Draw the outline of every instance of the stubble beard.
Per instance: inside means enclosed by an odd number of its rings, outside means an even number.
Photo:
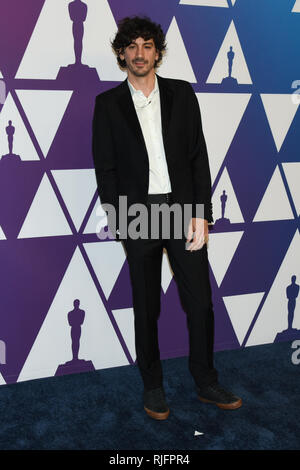
[[[154,62],[152,66],[153,67],[150,67],[140,71],[139,69],[134,66],[136,64],[131,65],[128,67],[130,71],[134,76],[141,77],[148,75],[154,67]],[[144,62],[145,66],[149,65],[147,63],[147,62]]]

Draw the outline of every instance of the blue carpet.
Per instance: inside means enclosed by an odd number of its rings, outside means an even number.
[[[300,365],[294,365],[291,360],[291,342],[277,343],[250,347],[232,351],[220,351],[215,353],[215,365],[219,372],[221,384],[243,398],[243,406],[235,411],[221,410],[214,405],[201,403],[197,398],[193,380],[188,370],[188,358],[184,357],[162,361],[166,395],[171,412],[167,421],[157,421],[148,417],[143,409],[142,395],[143,387],[137,366],[127,366],[85,373],[27,381],[16,384],[0,386],[0,449],[38,450],[55,449],[144,450],[148,449],[161,450],[214,450],[263,450],[300,449],[300,430],[299,381]],[[194,437],[195,430],[205,434]]]

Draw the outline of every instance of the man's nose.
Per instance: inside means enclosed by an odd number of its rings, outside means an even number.
[[[137,48],[136,53],[136,58],[144,59],[144,50],[141,46],[140,48]]]

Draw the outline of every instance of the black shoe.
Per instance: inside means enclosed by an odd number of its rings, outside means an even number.
[[[238,397],[228,391],[223,389],[218,383],[214,383],[203,387],[197,387],[198,394],[198,398],[203,402],[208,403],[213,403],[219,407],[223,409],[236,409],[242,406],[242,400]]]
[[[167,404],[165,400],[165,396],[164,389],[161,387],[156,389],[148,390],[144,390],[143,398],[144,400],[144,408],[147,414],[151,417],[158,420],[162,420],[166,419],[169,415],[170,411]]]

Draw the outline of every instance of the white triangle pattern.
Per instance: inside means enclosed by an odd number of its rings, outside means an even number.
[[[77,230],[79,229],[96,189],[96,182],[95,171],[92,169],[75,169],[71,170],[53,170],[52,173],[72,219]]]
[[[237,130],[242,119],[252,94],[234,93],[196,93],[200,107],[203,131],[207,147],[212,181],[213,184]]]
[[[10,93],[7,96],[0,114],[0,132],[2,137],[0,140],[0,157],[9,153],[8,141],[6,132],[6,128],[10,119],[12,121],[12,125],[15,129],[13,140],[13,153],[19,155],[21,159],[25,161],[34,160],[39,160],[39,157],[29,135],[13,99]]]
[[[100,203],[100,199],[99,196],[96,200],[95,204],[85,228],[83,233],[86,234],[96,233],[98,234],[100,233],[102,228],[106,226],[107,226],[107,216]]]
[[[134,362],[136,359],[135,336],[134,325],[134,313],[132,308],[123,308],[125,309],[114,310],[112,311],[118,326],[123,337],[130,354]]]
[[[17,238],[27,238],[53,236],[66,235],[70,235],[72,234],[71,230],[49,180],[46,174],[44,174],[28,212],[19,234]]]
[[[300,0],[296,0],[296,1],[293,7],[292,12],[296,12],[300,13]]]
[[[185,80],[195,84],[197,80],[194,74],[190,60],[188,55],[179,29],[176,20],[174,16],[173,18],[168,31],[166,35],[166,41],[168,45],[168,49],[162,63],[159,68],[159,74],[163,77],[173,78]],[[180,67],[177,66],[180,62]]]
[[[268,185],[255,215],[253,222],[265,221],[278,220],[285,220],[294,218],[292,211],[278,166],[276,166],[270,181]]]
[[[224,297],[223,298],[225,305],[233,327],[237,337],[240,344],[241,345],[252,321],[263,296],[265,292],[261,292],[257,293],[254,293]]]
[[[296,104],[291,98],[291,94],[261,94],[262,101],[270,127],[274,140],[278,152],[279,152],[294,118],[298,108],[299,104]]]
[[[162,265],[162,278],[161,282],[162,288],[165,294],[166,294],[167,291],[171,281],[173,277],[173,272],[169,262],[167,251],[164,248],[163,252]]]
[[[88,16],[85,25],[84,45],[82,61],[87,64],[96,68],[101,81],[123,81],[128,75],[120,69],[117,63],[117,61],[111,49],[110,42],[114,37],[117,30],[117,26],[107,0],[102,0],[99,2],[89,0],[88,5]]]
[[[38,141],[44,155],[46,157],[66,110],[71,98],[73,91],[57,90],[18,90],[16,92],[19,98],[35,135]]]
[[[69,311],[73,310],[73,303],[76,298],[80,300],[79,308],[85,311],[85,318],[81,328],[79,359],[91,360],[96,370],[125,365],[129,363],[113,328],[105,308],[98,293],[78,247],[77,247],[59,287],[39,332],[19,376],[18,382],[38,378],[53,376],[58,366],[72,359],[72,345],[69,325],[67,316]]]
[[[0,374],[0,385],[6,385],[6,382],[3,377],[1,373]]]
[[[252,82],[247,65],[233,21],[232,20],[224,39],[209,75],[206,83],[221,83],[223,79],[228,76],[228,60],[227,55],[231,45],[235,55],[233,61],[231,77],[237,78],[238,84],[252,84]]]
[[[243,216],[240,209],[239,204],[234,191],[228,172],[225,167],[224,170],[218,183],[213,194],[212,200],[213,206],[214,220],[221,218],[222,214],[220,197],[223,193],[224,189],[227,196],[227,200],[226,200],[224,217],[229,219],[231,223],[243,223],[244,221]]]
[[[286,294],[286,288],[291,282],[291,276],[296,275],[296,284],[300,285],[300,267],[299,263],[300,243],[300,236],[297,229],[291,242],[284,259],[274,280],[271,288],[247,341],[246,346],[250,346],[260,344],[272,343],[275,339],[277,333],[287,329],[288,325],[288,300]],[[299,294],[296,303],[292,327],[300,330],[300,301]]]
[[[122,268],[126,258],[126,255],[122,243],[114,241],[98,241],[91,243],[86,243],[83,245],[86,251],[95,273],[106,297],[108,299],[110,295]]]
[[[46,0],[44,4],[15,78],[50,79],[55,79],[61,67],[67,66],[75,62],[73,42],[72,25],[68,11],[69,0]],[[118,66],[116,59],[111,51],[110,39],[117,28],[107,0],[96,2],[92,0],[84,0],[88,7],[87,16],[84,26],[83,46],[82,63],[96,68],[100,79],[110,81],[120,81],[125,79],[125,75]]]
[[[95,369],[129,364],[110,322],[107,313],[80,252],[77,248],[19,377],[19,381],[53,375],[58,365],[71,358],[70,329],[66,317],[61,314],[69,303],[71,311],[75,292],[87,314],[82,329],[80,357],[93,361]],[[69,0],[46,0],[15,78],[55,78],[60,67],[74,62],[72,27],[67,8]],[[247,106],[251,94],[197,94],[203,117],[204,134],[207,140],[212,174],[214,180],[224,159]],[[109,41],[116,26],[108,1],[85,0],[90,10],[85,25],[83,61],[96,69],[101,80],[121,81],[125,78],[124,72],[120,71],[110,49]],[[287,300],[282,286],[287,286],[293,273],[300,279],[298,256],[300,249],[299,232],[297,230],[246,346],[274,341],[276,333],[287,326]],[[41,90],[17,90],[17,94],[45,156],[48,152],[70,100],[73,91]],[[45,173],[17,238],[70,235],[71,231],[48,178]],[[53,174],[77,229],[79,228],[95,190],[94,170],[54,170]],[[126,258],[122,244],[110,242],[97,242],[83,244],[106,298],[110,295]],[[262,94],[261,97],[277,150],[281,148],[298,108],[292,101],[290,95]],[[173,17],[167,36],[170,51],[160,69],[163,76],[197,82],[175,17]],[[278,167],[276,167],[253,221],[291,219],[293,215]],[[232,45],[236,54],[233,68],[239,83],[252,83],[236,30],[232,20],[206,83],[220,83],[226,73],[228,44]],[[242,237],[243,231],[210,235],[209,258],[218,286],[221,285]],[[224,297],[224,302],[238,339],[241,344],[264,293],[257,293]],[[5,128],[10,118],[16,128],[13,151],[21,156],[22,160],[39,160],[38,156],[12,98],[9,94],[0,116],[0,132],[5,136]],[[112,311],[132,356],[135,360],[133,313],[131,308]],[[244,222],[228,173],[225,168],[215,191],[213,202],[217,206],[218,188],[227,185],[230,205],[231,222]],[[296,162],[283,164],[294,202],[299,214],[300,202],[297,173],[300,164]],[[227,0],[180,0],[181,5],[228,7]],[[165,252],[162,267],[162,288],[166,294],[173,275]],[[300,328],[300,301],[297,301],[293,326]],[[8,153],[7,138],[0,141],[0,155]],[[95,216],[92,212],[84,233],[96,233],[91,228]],[[226,112],[219,114],[220,102],[224,109],[235,118],[230,121]],[[84,199],[77,200],[79,189],[85,186]],[[300,0],[296,0],[292,12],[300,12]],[[43,121],[42,106],[51,112]],[[178,75],[178,60],[181,64],[182,76]],[[7,239],[0,226],[0,239]],[[210,105],[214,99],[216,104],[214,113]],[[55,21],[56,35],[50,34]],[[0,373],[0,384],[6,383]],[[95,18],[101,19],[101,28]],[[220,138],[216,140],[216,128]],[[50,53],[54,46],[56,54]],[[98,197],[94,210],[100,202]],[[231,0],[233,7],[237,0]],[[77,189],[74,194],[74,183]]]
[[[242,231],[237,231],[233,232],[215,233],[210,233],[209,237],[208,250],[208,257],[212,269],[219,288],[223,280],[231,262],[244,232]]]
[[[0,227],[0,240],[5,240],[6,238],[6,237],[1,226]]]
[[[299,189],[300,173],[300,162],[292,162],[288,163],[284,163],[282,164],[284,171],[293,200],[296,210],[298,215],[300,215],[300,193]]]
[[[46,0],[44,4],[23,57],[16,75],[16,79],[55,79],[61,66],[66,66],[74,61],[72,26],[68,12],[68,0]],[[55,26],[55,35],[54,32],[54,24]]]

